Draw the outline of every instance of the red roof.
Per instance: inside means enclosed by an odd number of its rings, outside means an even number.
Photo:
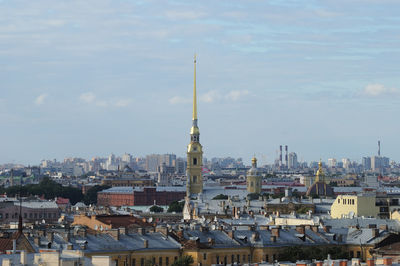
[[[68,198],[66,198],[58,197],[56,201],[56,204],[59,205],[69,204],[69,202],[70,202]]]

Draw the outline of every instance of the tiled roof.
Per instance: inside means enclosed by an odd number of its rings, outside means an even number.
[[[104,216],[98,215],[95,219],[105,224],[111,225],[115,228],[133,226],[142,227],[147,226],[151,226],[149,223],[145,222],[141,219],[133,216],[127,215],[106,215]]]

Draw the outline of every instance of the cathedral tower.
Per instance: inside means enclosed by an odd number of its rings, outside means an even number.
[[[247,188],[247,192],[250,193],[261,193],[262,187],[262,177],[258,170],[257,165],[257,160],[254,156],[252,159],[252,167],[248,170],[246,178]]]
[[[187,150],[187,195],[202,193],[203,189],[202,168],[202,154],[203,156],[202,146],[199,141],[200,134],[199,129],[197,123],[197,109],[196,86],[196,54],[194,57],[194,76],[193,99],[193,112],[192,125],[190,133],[190,143]]]

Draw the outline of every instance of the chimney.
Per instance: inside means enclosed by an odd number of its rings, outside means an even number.
[[[141,235],[145,235],[146,231],[145,228],[138,228],[138,233]]]
[[[271,231],[272,236],[274,236],[278,238],[280,234],[280,228],[278,227],[274,228],[272,228]]]
[[[16,252],[16,239],[13,239],[12,242],[13,249],[12,252],[14,255]]]
[[[144,240],[143,245],[144,243],[144,248],[148,248],[149,246],[148,240]]]
[[[25,250],[21,250],[20,255],[20,263],[23,265],[27,265],[28,263],[27,252]]]
[[[46,232],[46,237],[49,242],[54,242],[54,232]]]
[[[157,226],[156,228],[156,232],[160,232],[161,233],[165,236],[168,236],[168,228],[164,226]]]
[[[376,224],[370,224],[369,223],[368,228],[372,229],[370,228],[377,228]]]
[[[35,245],[40,246],[40,236],[36,236],[35,235],[34,240]]]
[[[374,228],[370,230],[372,230],[372,237],[378,237],[379,235],[379,229]]]
[[[386,224],[381,224],[379,227],[379,229],[384,231],[388,231],[388,225]]]
[[[378,156],[380,156],[380,140],[378,140]]]
[[[87,242],[85,241],[84,243],[80,245],[81,250],[86,250],[87,248]]]
[[[327,226],[329,225],[323,227],[324,232],[329,233],[331,228],[331,226]]]
[[[344,260],[340,260],[339,265],[340,266],[347,266],[347,260],[343,259]]]
[[[184,234],[183,233],[183,229],[182,231],[181,229],[177,231],[176,234],[177,235],[179,239],[183,239]]]
[[[232,239],[234,239],[234,233],[231,229],[229,232],[228,230],[228,236]]]
[[[210,237],[208,237],[207,241],[208,239],[208,244],[212,246],[213,244],[214,246],[215,242],[214,238]]]
[[[299,225],[297,226],[296,227],[296,231],[300,234],[305,234],[305,229],[304,225]]]
[[[252,236],[252,241],[255,242],[253,241],[258,241],[260,237],[259,238],[259,234],[257,231],[253,233]]]
[[[276,236],[271,235],[270,240],[271,242],[275,243],[276,241]]]
[[[68,243],[67,246],[67,250],[73,250],[73,245],[70,243]]]
[[[316,233],[318,233],[319,229],[318,230],[318,226],[315,226],[315,225],[311,227],[312,231]]]
[[[282,166],[282,145],[280,145],[279,161],[280,166]]]
[[[68,232],[64,232],[63,235],[63,240],[67,242],[71,241],[70,240],[70,233]]]
[[[121,227],[117,230],[119,230],[119,234],[122,235],[126,235],[126,228],[125,227]]]
[[[288,169],[288,145],[285,145],[285,164]]]
[[[367,266],[375,266],[374,258],[368,258],[367,261]]]
[[[323,266],[323,262],[321,261],[315,261],[315,266]]]
[[[107,233],[114,239],[118,241],[120,238],[120,234],[118,229],[111,229],[107,230]]]
[[[384,257],[383,260],[383,265],[388,266],[392,265],[392,258],[390,257]]]

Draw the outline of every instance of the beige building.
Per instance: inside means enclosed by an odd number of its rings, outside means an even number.
[[[378,217],[379,209],[376,205],[376,199],[375,195],[339,195],[334,202],[331,207],[331,217],[335,219],[348,218],[352,216],[357,217],[363,216],[368,217]]]

